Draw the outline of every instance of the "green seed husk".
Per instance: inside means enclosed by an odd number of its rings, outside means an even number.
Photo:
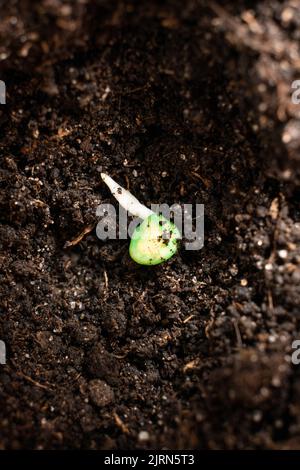
[[[137,263],[143,265],[157,265],[171,258],[177,251],[180,237],[180,233],[176,225],[161,215],[153,213],[145,219],[142,223],[138,225],[133,233],[129,249],[129,253],[132,259]]]

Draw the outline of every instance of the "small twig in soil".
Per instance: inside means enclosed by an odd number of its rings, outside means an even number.
[[[149,84],[148,83],[142,86],[138,87],[137,87],[133,89],[122,92],[122,95],[126,95],[135,93],[136,92],[144,90],[148,88],[149,88]]]
[[[274,309],[274,306],[272,293],[270,289],[269,289],[267,294],[268,300],[268,304],[269,308],[271,311],[271,313]]]
[[[207,190],[208,189],[209,189],[211,185],[210,181],[201,176],[200,174],[195,171],[191,171],[191,175],[192,175],[198,179],[203,183]]]
[[[269,210],[269,214],[273,220],[277,220],[278,219],[279,211],[279,201],[278,197],[277,197],[273,199]]]
[[[108,276],[106,270],[104,270],[104,274],[103,272],[104,276],[105,288],[105,293],[108,289]]]
[[[199,362],[199,358],[196,358],[189,362],[184,365],[183,370],[184,373],[191,369],[192,369],[196,368]]]
[[[238,325],[236,319],[232,319],[232,320],[234,327],[236,335],[237,340],[237,344],[239,349],[243,347],[242,339]]]
[[[54,391],[54,389],[47,385],[44,385],[33,379],[29,376],[22,372],[16,370],[15,373],[19,376],[23,378],[33,384],[39,388],[49,391]],[[16,367],[16,365],[12,360],[13,365]]]
[[[128,428],[115,411],[113,414],[113,415],[115,422],[118,428],[120,428],[123,433],[125,434],[129,434],[129,430]]]
[[[205,330],[205,334],[208,339],[210,339],[210,331],[213,327],[215,322],[215,315],[216,314],[212,313],[212,317],[209,320],[206,326],[204,332]]]
[[[83,238],[84,236],[92,231],[95,225],[96,224],[91,224],[83,229],[74,239],[65,243],[64,248],[68,248],[68,247],[77,245]]]
[[[127,175],[124,176],[124,177],[126,181],[126,189],[129,190],[130,190],[130,184],[129,179]]]
[[[109,296],[109,281],[108,277],[107,272],[105,269],[103,272],[104,282],[103,299],[105,302]]]
[[[189,316],[183,320],[183,322],[184,324],[190,321],[195,315],[194,316],[193,314]]]

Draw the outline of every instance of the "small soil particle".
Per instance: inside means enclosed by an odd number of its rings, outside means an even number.
[[[107,383],[103,381],[98,379],[94,379],[89,382],[89,394],[92,402],[97,406],[102,407],[106,406],[110,404],[114,401],[114,393],[112,389]]]

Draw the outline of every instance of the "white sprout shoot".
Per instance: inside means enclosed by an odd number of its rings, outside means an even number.
[[[149,209],[138,201],[136,197],[132,195],[129,191],[122,187],[116,182],[108,175],[104,173],[101,173],[101,178],[106,184],[109,188],[112,194],[117,200],[122,207],[132,215],[140,218],[143,220],[153,214],[153,211]]]

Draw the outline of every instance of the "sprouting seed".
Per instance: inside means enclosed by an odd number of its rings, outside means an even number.
[[[102,178],[109,188],[114,196],[118,201],[120,205],[132,215],[140,218],[143,220],[136,228],[133,233],[130,244],[129,251],[130,256],[136,263],[144,265],[157,265],[169,259],[177,252],[180,233],[175,224],[168,220],[162,214],[157,214],[143,205],[127,190],[123,188],[110,177],[107,174],[101,173]]]

